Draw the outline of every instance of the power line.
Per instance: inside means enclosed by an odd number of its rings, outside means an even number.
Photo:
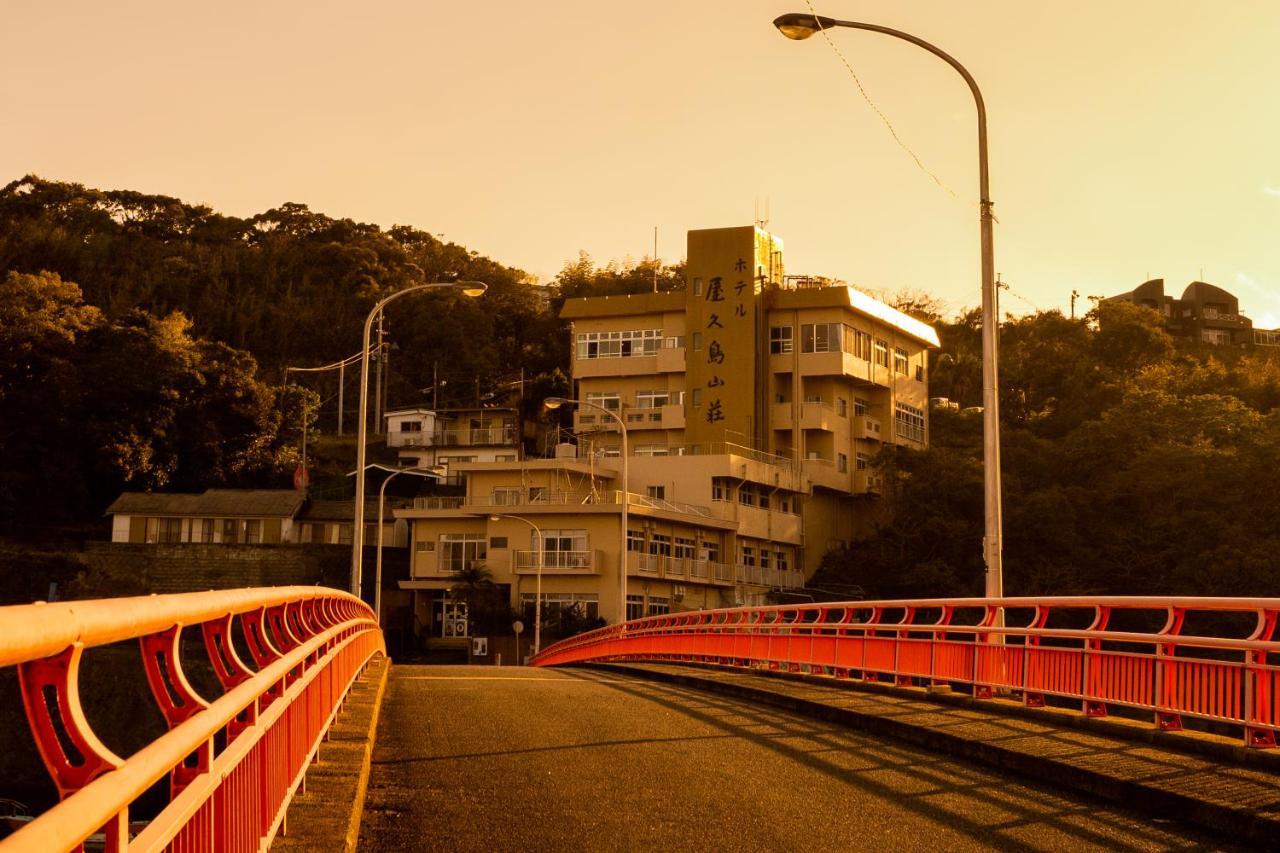
[[[851,64],[823,26],[812,0],[805,0],[823,37],[851,76],[863,98],[880,119],[898,146],[909,155],[919,169],[933,180],[936,185],[947,193],[955,200],[960,201],[959,196],[932,171],[926,167],[922,160],[901,138],[890,120],[870,96]]]

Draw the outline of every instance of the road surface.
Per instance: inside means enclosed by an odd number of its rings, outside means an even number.
[[[1159,823],[1126,811],[829,724],[677,686],[600,672],[517,668],[394,666],[382,711],[360,839],[361,850],[539,851],[638,850],[942,850],[1221,849],[1212,838],[1174,824]]]

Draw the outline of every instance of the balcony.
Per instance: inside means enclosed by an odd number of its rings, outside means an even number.
[[[847,418],[839,415],[835,408],[827,403],[819,401],[808,401],[801,404],[800,425],[802,429],[814,429],[832,432],[836,432],[840,426],[847,424]]]
[[[683,373],[686,369],[686,349],[682,347],[664,347],[658,351],[656,358],[656,370],[660,373]]]
[[[718,505],[725,508],[721,516],[738,522],[738,536],[778,541],[799,545],[803,540],[803,524],[800,516],[771,509],[730,502],[726,502]]]
[[[521,550],[515,552],[514,573],[520,575],[536,575],[540,570],[543,575],[598,575],[603,559],[599,552],[590,550],[576,551],[543,551]]]
[[[663,407],[628,407],[622,416],[629,430],[650,429],[658,429],[663,428]]]
[[[628,574],[679,582],[725,585],[733,584],[734,580],[733,566],[727,564],[700,559],[628,552]]]
[[[806,458],[804,462],[804,471],[812,485],[848,492],[851,488],[851,478],[848,471],[839,471],[837,465],[831,460],[819,458]]]
[[[879,472],[869,469],[863,469],[854,471],[853,486],[854,493],[879,495],[882,491],[882,476]]]
[[[857,415],[852,420],[852,439],[882,441],[882,427],[879,419],[868,415]]]
[[[433,437],[436,446],[441,447],[489,446],[514,446],[516,442],[516,431],[514,427],[505,426],[503,427],[469,428],[437,431]]]
[[[790,401],[789,402],[773,403],[770,405],[769,418],[771,428],[777,430],[791,430],[793,427],[793,405]]]
[[[655,354],[605,358],[574,358],[572,362],[572,374],[575,379],[598,377],[650,375],[659,372],[658,363],[666,349],[658,349]],[[683,370],[683,359],[680,360],[679,372]]]
[[[744,585],[757,586],[784,589],[800,589],[804,587],[804,575],[799,569],[778,569],[771,567],[738,564],[734,567],[736,583]]]
[[[413,430],[409,431],[392,431],[387,434],[387,446],[394,448],[404,447],[413,448],[423,448],[433,446],[431,433],[427,433],[421,430]]]
[[[465,499],[460,496],[443,496],[441,497],[420,497],[413,500],[412,508],[416,510],[456,510],[461,508]]]

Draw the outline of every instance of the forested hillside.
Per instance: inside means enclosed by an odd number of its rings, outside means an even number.
[[[1261,347],[1249,350],[1174,342],[1161,328],[1158,313],[1131,305],[1103,303],[1085,319],[1073,321],[1054,311],[1008,320],[1001,329],[1001,380],[1006,594],[1135,594],[1280,595],[1280,350]],[[886,452],[879,460],[886,472],[882,524],[874,537],[829,557],[815,584],[857,584],[877,598],[981,594],[983,586],[981,416],[933,411],[930,448],[923,452]],[[980,404],[980,316],[975,312],[939,326],[943,347],[934,356],[930,392],[972,406]]]

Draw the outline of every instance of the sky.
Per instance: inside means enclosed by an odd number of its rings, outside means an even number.
[[[848,29],[830,34],[877,108],[864,99],[849,70],[822,37],[789,42],[769,22],[784,11],[807,11],[807,0],[734,0],[385,2],[60,2],[9,0],[0,12],[6,38],[0,57],[0,93],[7,117],[0,139],[0,180],[31,174],[98,187],[167,194],[243,217],[292,201],[332,216],[425,229],[548,281],[582,250],[599,262],[651,256],[656,225],[660,259],[679,261],[688,229],[748,224],[759,216],[784,240],[788,273],[829,275],[877,291],[923,290],[942,298],[953,312],[979,303],[976,125],[973,101],[960,76],[926,51],[883,35]],[[812,0],[819,13],[907,30],[956,56],[976,77],[988,107],[997,271],[1009,286],[1001,307],[1014,313],[1068,306],[1070,294],[1111,296],[1158,276],[1175,297],[1193,279],[1231,289],[1258,327],[1280,327],[1280,4],[1272,0],[1074,0],[1071,4],[1005,0]],[[878,110],[924,167],[895,141]]]

